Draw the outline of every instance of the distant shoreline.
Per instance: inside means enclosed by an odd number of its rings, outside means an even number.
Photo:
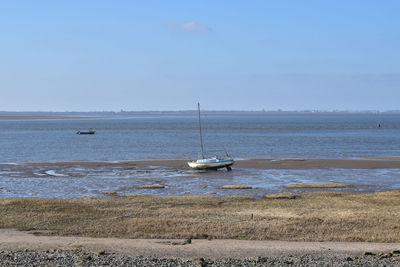
[[[61,119],[82,119],[93,118],[95,117],[91,117],[73,116],[60,116],[56,115],[52,116],[19,116],[9,115],[3,116],[5,115],[0,115],[0,121],[4,121],[21,120],[41,120],[56,119],[60,120]]]
[[[67,119],[87,119],[110,118],[121,118],[155,116],[165,117],[172,116],[186,117],[197,116],[197,111],[193,111],[141,111],[119,112],[8,112],[0,111],[0,121],[30,120]],[[326,111],[279,111],[214,111],[206,110],[201,113],[208,116],[237,116],[241,117],[252,116],[329,116],[389,116],[400,116],[400,111],[386,112],[375,112],[361,111],[357,112],[343,111],[334,111],[330,112]]]
[[[0,117],[25,117],[29,118],[34,117],[70,117],[77,118],[75,117],[112,116],[120,117],[131,116],[188,116],[197,115],[197,110],[165,110],[163,111],[151,110],[145,111],[98,111],[100,112],[93,111],[83,112],[79,111],[63,112],[39,111],[0,111]],[[386,111],[379,111],[375,110],[367,111],[359,110],[361,111],[346,111],[336,110],[332,111],[324,110],[313,110],[291,111],[269,111],[255,110],[251,111],[239,110],[202,110],[202,114],[209,115],[222,115],[253,116],[255,115],[259,116],[300,115],[298,116],[307,115],[325,115],[329,116],[336,115],[341,115],[345,116],[350,115],[400,115],[400,110]]]

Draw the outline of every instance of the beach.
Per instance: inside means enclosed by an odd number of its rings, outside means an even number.
[[[245,197],[198,197],[194,196],[165,197],[114,195],[110,198],[46,199],[29,198],[0,199],[2,214],[0,222],[0,261],[4,266],[52,264],[84,266],[107,265],[129,266],[136,265],[157,266],[161,265],[202,266],[230,266],[234,265],[269,266],[308,266],[312,265],[329,266],[379,266],[396,266],[400,264],[400,238],[398,228],[400,191],[373,193],[346,193],[323,191],[301,194],[277,194],[267,195],[261,200]]]
[[[371,264],[378,264],[395,265],[400,264],[400,258],[397,253],[400,243],[320,242],[255,241],[239,240],[209,240],[199,239],[193,240],[188,244],[184,244],[184,240],[174,239],[129,239],[74,237],[44,236],[36,236],[28,232],[20,232],[3,228],[0,232],[1,241],[0,246],[0,260],[9,260],[20,263],[48,263],[63,263],[89,265],[102,264],[124,266],[138,265],[157,266],[164,264],[187,266],[197,266],[203,262],[203,266],[222,265],[281,266],[308,266],[314,264],[323,265],[328,263],[332,264],[352,266]]]
[[[398,225],[400,211],[397,204],[400,198],[399,190],[369,189],[359,192],[363,187],[356,178],[349,184],[334,183],[332,179],[317,183],[286,181],[279,185],[276,193],[260,195],[260,189],[254,186],[244,187],[244,181],[255,182],[246,176],[252,174],[256,176],[265,173],[297,171],[306,175],[328,173],[337,169],[341,173],[349,173],[359,170],[361,177],[367,173],[392,171],[395,176],[400,166],[400,160],[396,157],[386,158],[349,160],[335,159],[279,158],[238,160],[231,171],[192,172],[187,165],[187,160],[144,160],[101,162],[76,161],[58,162],[2,163],[0,168],[6,175],[15,177],[0,187],[2,195],[17,193],[25,195],[43,187],[43,196],[51,195],[48,185],[54,182],[54,188],[60,187],[60,198],[0,198],[0,208],[2,215],[0,222],[0,261],[7,266],[57,263],[61,265],[94,266],[104,264],[127,266],[134,265],[229,266],[233,265],[276,266],[342,265],[355,266],[369,264],[395,266],[400,264],[397,252],[400,248]],[[94,183],[99,183],[101,188],[107,188],[106,183],[118,182],[115,190],[104,190],[90,196],[86,196],[89,191],[83,191],[74,198],[66,198],[68,190],[78,191],[82,181],[89,181],[88,186],[93,188]],[[137,187],[132,195],[120,184],[122,177],[126,177],[127,183]],[[22,180],[38,181],[37,186],[21,191]],[[221,185],[237,181],[243,181],[237,189],[218,189]],[[196,182],[184,190],[197,189],[191,193],[177,194],[191,180]],[[102,183],[97,179],[105,175],[112,175]],[[209,194],[207,190],[215,190],[216,194]]]
[[[34,235],[34,231],[27,232],[8,229],[0,229],[0,237],[2,241],[0,245],[0,250],[22,250],[26,249],[38,251],[56,250],[60,249],[65,250],[73,250],[79,248],[94,253],[104,250],[109,253],[113,253],[125,255],[165,258],[180,258],[186,260],[200,258],[216,259],[227,258],[250,258],[255,259],[259,257],[281,257],[287,255],[301,255],[305,254],[323,256],[321,255],[356,256],[360,256],[367,251],[376,254],[383,252],[389,253],[400,248],[400,243],[346,242],[301,242],[279,241],[270,240],[268,241],[258,241],[223,239],[192,239],[190,244],[185,244],[185,239],[135,239],[113,238],[99,238],[64,236],[46,236]]]
[[[260,257],[254,259],[250,258],[220,258],[216,259],[200,258],[186,260],[181,258],[164,258],[153,256],[142,256],[122,255],[102,250],[96,253],[89,252],[78,248],[73,250],[63,250],[59,249],[55,250],[39,251],[30,250],[14,251],[0,251],[0,261],[3,266],[89,266],[186,266],[190,267],[205,266],[302,266],[302,267],[315,266],[399,266],[399,258],[396,254],[388,253],[384,253],[377,255],[342,256],[330,255],[296,255]]]

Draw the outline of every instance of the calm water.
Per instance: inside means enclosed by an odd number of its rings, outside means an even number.
[[[289,190],[284,188],[285,185],[291,184],[315,182],[333,182],[354,184],[355,188],[338,189],[338,191],[382,191],[394,189],[400,189],[400,169],[378,169],[374,170],[360,169],[330,169],[290,170],[266,170],[234,168],[233,172],[221,171],[201,172],[185,169],[151,166],[144,168],[125,168],[118,166],[104,166],[92,167],[82,166],[77,163],[72,165],[62,166],[54,166],[22,164],[0,164],[0,197],[39,197],[62,198],[75,198],[86,196],[107,197],[102,191],[114,191],[120,194],[139,194],[165,196],[174,195],[214,195],[219,196],[246,195],[260,198],[267,193],[288,192],[297,192],[303,190]],[[221,185],[240,184],[253,186],[252,190],[222,190]],[[136,189],[137,185],[151,184],[164,185],[165,189]]]
[[[138,117],[67,120],[40,120],[0,121],[0,162],[65,161],[75,160],[106,161],[163,158],[167,159],[184,158],[196,158],[199,152],[199,144],[197,120],[196,116],[136,116]],[[400,156],[400,115],[289,115],[245,116],[223,116],[203,115],[202,119],[204,131],[204,144],[208,154],[226,149],[234,158],[271,158],[280,157],[333,158],[346,158],[370,156]],[[75,135],[76,129],[94,128],[98,132],[94,135]],[[376,128],[377,123],[381,123],[382,128]]]
[[[119,165],[90,167],[79,163],[80,160],[93,161],[111,161],[160,158],[167,159],[196,158],[199,152],[199,140],[196,116],[161,116],[157,117],[139,116],[137,117],[66,120],[46,120],[0,121],[0,197],[32,197],[73,198],[85,196],[106,196],[101,192],[108,190],[123,194],[170,195],[212,195],[223,196],[240,194],[260,197],[267,193],[285,192],[284,186],[293,183],[316,182],[333,182],[354,184],[354,188],[337,190],[366,191],[381,191],[400,188],[400,169],[364,170],[357,169],[263,170],[234,168],[232,172],[223,171],[202,173],[185,168],[181,169],[160,167],[134,168],[124,168]],[[207,115],[202,118],[204,129],[204,142],[209,155],[211,150],[222,151],[226,148],[229,153],[237,159],[254,158],[281,158],[290,157],[313,158],[348,158],[374,156],[400,156],[400,115],[307,115],[286,116],[281,115],[255,116],[219,116]],[[252,190],[221,190],[221,186],[227,184],[240,184],[253,186]],[[165,189],[136,189],[137,185],[158,184],[164,185]],[[95,135],[77,135],[75,130],[93,128],[97,131]],[[48,161],[79,161],[72,164],[48,165]],[[382,128],[376,128],[377,123],[381,123]],[[39,164],[32,164],[28,162],[43,162]]]

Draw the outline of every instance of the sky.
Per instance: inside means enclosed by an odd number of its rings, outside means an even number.
[[[0,5],[0,111],[93,111],[194,110],[198,102],[207,110],[400,110],[400,1],[353,0],[321,1],[254,0],[250,1],[195,1],[103,1],[99,0],[75,1],[29,1],[1,0]]]

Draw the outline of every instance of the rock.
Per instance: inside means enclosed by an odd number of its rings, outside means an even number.
[[[372,256],[376,254],[368,251],[367,251],[362,254],[365,256]]]
[[[181,242],[172,242],[171,244],[175,246],[176,245],[184,245],[191,244],[192,242],[191,238],[189,238]]]
[[[380,258],[383,259],[392,257],[392,254],[391,253],[387,253],[382,255],[381,254]]]
[[[199,267],[203,267],[207,266],[207,262],[203,259],[205,258],[202,258],[198,259],[194,259],[192,262],[194,266]]]
[[[90,255],[84,255],[80,258],[84,261],[91,261],[92,260],[92,256]]]
[[[293,260],[286,260],[285,259],[284,264],[291,265],[294,263]]]
[[[208,259],[200,258],[193,260],[186,260],[178,258],[159,258],[152,256],[134,256],[106,253],[103,249],[97,253],[104,255],[100,257],[95,253],[85,251],[63,250],[60,249],[52,251],[27,251],[23,250],[9,251],[0,251],[0,265],[3,266],[147,266],[151,267],[156,266],[177,266],[188,267],[197,266],[201,267],[208,266],[255,266],[259,267],[264,266],[298,266],[302,267],[309,266],[347,266],[351,267],[360,266],[399,266],[399,257],[388,257],[396,254],[391,253],[382,254],[387,258],[364,256],[354,257],[324,254],[316,255],[311,254],[261,257],[257,259],[240,258]],[[368,256],[374,253],[367,252]]]
[[[105,250],[100,250],[99,252],[98,250],[98,255],[105,255]]]

